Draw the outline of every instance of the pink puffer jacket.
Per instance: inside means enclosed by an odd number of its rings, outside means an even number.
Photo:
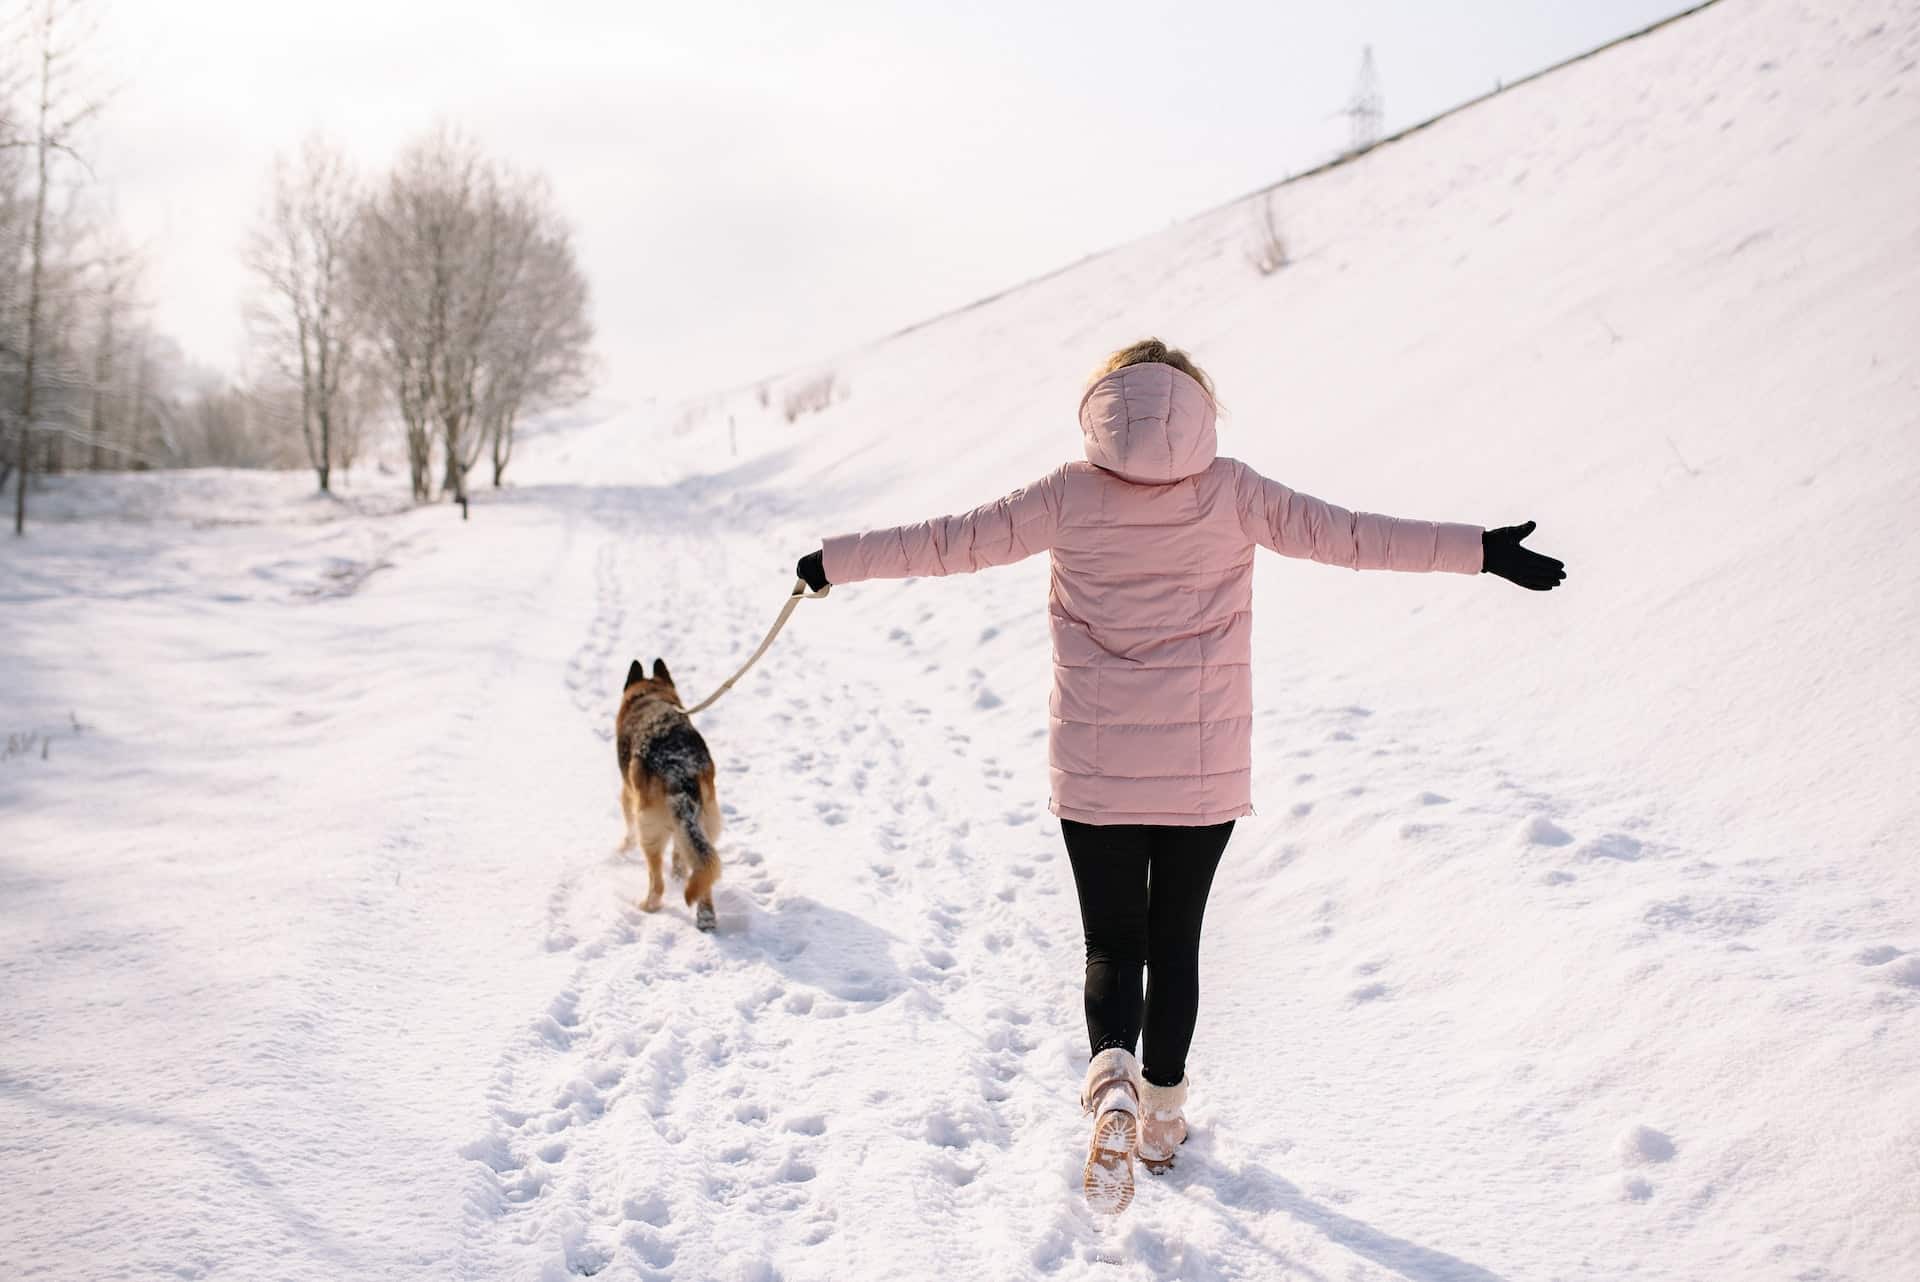
[[[1215,407],[1202,385],[1169,365],[1129,365],[1094,382],[1079,407],[1087,462],[1068,462],[1032,484],[965,514],[824,539],[824,570],[831,583],[969,572],[1051,551],[1050,617],[1055,674],[1050,709],[1051,812],[1087,823],[1211,824],[1249,814],[1252,702],[1250,659],[1253,547],[1351,568],[1478,573],[1482,567],[1481,528],[1350,512],[1266,479],[1238,460],[1216,457]]]

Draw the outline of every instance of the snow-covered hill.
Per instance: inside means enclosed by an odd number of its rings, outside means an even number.
[[[1920,469],[1920,11],[1893,0],[1730,0],[1275,193],[1296,264],[1264,279],[1246,264],[1253,205],[1227,207],[838,361],[845,401],[790,425],[750,387],[651,423],[620,417],[532,442],[516,487],[476,504],[472,522],[391,502],[383,482],[344,504],[308,499],[301,479],[211,475],[67,481],[42,507],[55,519],[0,558],[0,1177],[0,1277],[676,1278],[1906,1279],[1920,1250],[1920,679],[1914,507]],[[728,823],[718,936],[632,906],[645,875],[620,857],[609,728],[626,661],[664,655],[690,696],[704,695],[759,641],[800,555],[828,532],[971,507],[1074,456],[1080,379],[1105,351],[1151,331],[1194,351],[1223,390],[1222,449],[1322,498],[1404,515],[1504,524],[1532,517],[1571,581],[1544,598],[1486,578],[1357,575],[1269,558],[1256,580],[1256,816],[1240,822],[1211,909],[1193,1075],[1196,1137],[1118,1224],[1099,1225],[1070,1196],[1081,1151],[1078,921],[1044,775],[1044,562],[964,578],[850,586],[808,604],[756,672],[698,722],[718,755]]]

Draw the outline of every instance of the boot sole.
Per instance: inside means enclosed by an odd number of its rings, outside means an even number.
[[[1134,1196],[1134,1152],[1138,1131],[1137,1118],[1132,1114],[1117,1109],[1102,1114],[1096,1121],[1083,1176],[1083,1189],[1089,1206],[1096,1211],[1118,1215],[1129,1206]]]

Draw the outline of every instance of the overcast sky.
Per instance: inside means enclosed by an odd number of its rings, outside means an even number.
[[[1687,0],[1365,0],[1355,3],[948,3],[550,0],[331,0],[326,5],[120,0],[107,7],[97,53],[102,77],[121,86],[93,139],[95,169],[130,237],[146,248],[156,323],[207,364],[233,369],[242,349],[240,244],[262,199],[273,154],[322,129],[371,171],[441,118],[463,126],[499,159],[545,173],[574,228],[591,287],[610,393],[627,399],[682,395],[812,361],[1240,195],[1323,158],[1341,143],[1363,45],[1372,44],[1390,130],[1684,8]]]

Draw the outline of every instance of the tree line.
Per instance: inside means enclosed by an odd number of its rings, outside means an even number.
[[[442,125],[410,144],[384,174],[361,176],[338,147],[317,134],[275,160],[243,252],[251,286],[244,304],[248,358],[237,378],[197,366],[152,323],[141,254],[105,214],[84,150],[84,133],[109,103],[85,92],[82,61],[93,30],[86,0],[31,0],[0,21],[0,493],[12,479],[16,530],[23,529],[31,475],[64,471],[193,466],[310,466],[324,492],[391,430],[403,446],[415,498],[467,497],[470,471],[482,464],[500,485],[526,418],[585,396],[593,371],[589,291],[569,233],[544,180],[496,161],[460,130]]]

